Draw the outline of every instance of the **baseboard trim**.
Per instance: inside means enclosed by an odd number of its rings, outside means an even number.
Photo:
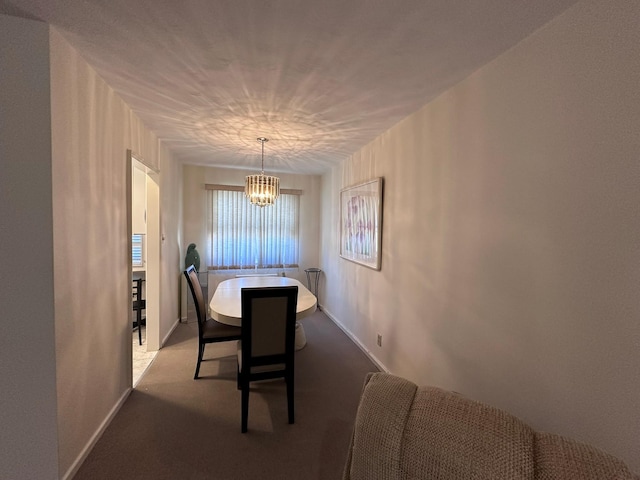
[[[77,472],[93,448],[104,432],[127,399],[133,388],[127,388],[120,398],[100,425],[66,473],[62,476],[62,480],[70,480]]]
[[[365,354],[382,372],[390,373],[389,369],[368,349],[364,346],[356,336],[347,328],[329,311],[323,306],[319,306],[319,309],[341,329]]]
[[[177,327],[181,320],[182,319],[178,318],[163,339],[161,343],[161,347],[163,347],[166,343],[171,335]]]

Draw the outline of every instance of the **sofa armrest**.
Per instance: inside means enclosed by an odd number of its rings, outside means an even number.
[[[399,478],[402,440],[405,426],[417,388],[415,384],[407,380],[384,373],[377,372],[367,375],[356,417],[348,458],[343,477],[344,480],[373,480],[377,478],[388,480]]]

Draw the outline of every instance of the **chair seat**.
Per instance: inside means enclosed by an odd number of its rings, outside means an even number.
[[[206,320],[203,326],[203,339],[215,339],[220,338],[235,337],[239,339],[241,336],[241,327],[234,326],[228,325],[218,322],[211,318]]]

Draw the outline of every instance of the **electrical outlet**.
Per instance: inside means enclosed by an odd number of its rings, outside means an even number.
[[[383,335],[379,334],[377,336],[377,344],[380,348],[382,345],[382,336]]]

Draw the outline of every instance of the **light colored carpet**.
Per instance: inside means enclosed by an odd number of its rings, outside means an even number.
[[[366,373],[378,370],[354,343],[321,311],[303,320],[307,341],[306,347],[296,353],[295,393],[296,423],[288,425],[285,386],[283,380],[255,383],[250,396],[248,434],[240,433],[240,394],[236,385],[235,342],[207,345],[200,380],[193,380],[197,350],[197,324],[180,324],[80,468],[74,479],[229,479],[306,479],[337,480],[341,477],[360,394]]]

